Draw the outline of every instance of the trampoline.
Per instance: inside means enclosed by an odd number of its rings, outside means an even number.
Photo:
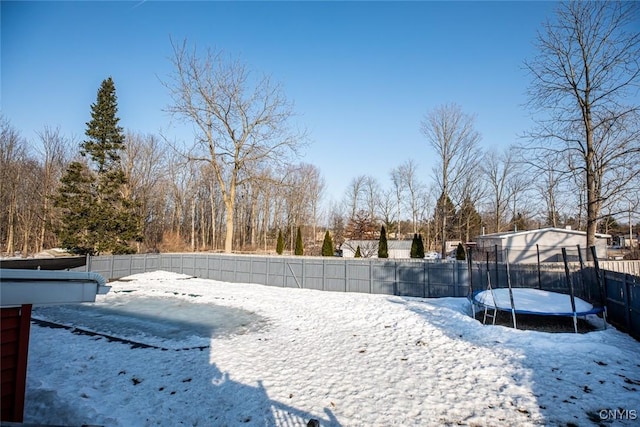
[[[572,307],[570,295],[530,288],[512,288],[513,298],[513,309],[516,314],[525,314],[549,316],[562,316],[571,317],[575,315],[580,317],[592,314],[598,314],[604,312],[602,307],[593,307],[593,305],[577,297],[574,297],[575,307],[575,313]],[[473,295],[473,302],[482,309],[486,309],[495,310],[512,312],[511,300],[508,288],[500,288],[498,289],[476,291]]]
[[[578,317],[584,317],[601,314],[606,329],[606,310],[605,306],[595,307],[590,303],[576,296],[576,290],[573,283],[565,248],[561,248],[565,275],[567,293],[556,292],[542,289],[540,270],[540,264],[538,260],[538,288],[512,286],[511,279],[508,251],[505,247],[505,267],[507,287],[492,287],[489,258],[489,252],[486,253],[486,289],[474,290],[473,281],[469,281],[470,292],[468,296],[471,302],[473,318],[476,318],[476,306],[485,312],[482,323],[486,324],[487,318],[492,318],[494,326],[498,312],[510,312],[514,328],[518,328],[516,318],[518,314],[533,316],[560,316],[573,318],[574,332],[578,332]],[[498,246],[494,245],[495,276],[498,276]],[[581,271],[585,268],[582,258],[579,245],[577,245]],[[595,247],[591,247],[594,259],[597,259]],[[600,292],[600,301],[604,301],[601,287]],[[598,274],[598,266],[596,261],[596,274]],[[482,275],[481,263],[479,269]],[[468,266],[471,270],[471,261]]]
[[[487,318],[492,318],[495,326],[497,312],[510,312],[513,320],[513,327],[517,329],[516,315],[553,316],[573,317],[574,332],[578,332],[577,318],[589,315],[596,315],[601,313],[606,326],[606,310],[602,307],[595,307],[591,304],[575,296],[532,288],[500,288],[494,289],[490,287],[488,289],[474,292],[471,296],[474,319],[477,307],[484,312],[483,323],[486,324]]]

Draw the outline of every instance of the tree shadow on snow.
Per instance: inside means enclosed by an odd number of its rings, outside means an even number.
[[[483,369],[482,355],[492,354],[492,358],[508,359],[510,364],[520,368],[507,379],[530,390],[530,398],[536,402],[537,408],[523,408],[514,406],[513,410],[525,415],[535,424],[576,426],[588,424],[607,425],[614,421],[622,421],[622,425],[633,425],[638,418],[637,409],[640,403],[640,365],[627,357],[628,353],[619,352],[612,355],[610,350],[599,352],[597,344],[602,340],[598,332],[577,334],[533,331],[511,331],[502,326],[485,325],[471,316],[471,302],[466,305],[468,317],[460,317],[442,308],[460,313],[460,298],[425,299],[410,297],[389,297],[389,301],[420,315],[452,341],[463,341],[469,344],[465,351],[477,351],[478,359],[469,363],[468,370]],[[570,348],[557,349],[558,342],[571,344]],[[429,352],[428,337],[422,340]],[[431,351],[444,351],[436,347]],[[563,341],[550,339],[554,336]]]
[[[306,426],[313,418],[323,426],[341,426],[329,408],[323,408],[321,413],[272,399],[260,379],[256,378],[254,384],[245,384],[232,379],[230,373],[221,371],[211,359],[209,346],[179,349],[164,348],[50,322],[34,320],[33,327],[62,328],[87,339],[80,346],[84,355],[61,366],[53,366],[54,359],[47,361],[46,356],[33,354],[30,363],[42,363],[49,371],[69,370],[64,379],[70,383],[54,389],[46,386],[37,378],[28,378],[25,412],[25,422],[41,424],[78,425],[90,424],[115,425],[131,422],[128,418],[119,419],[119,407],[126,407],[128,413],[137,413],[139,425],[179,425],[260,426]],[[77,389],[77,396],[71,399],[56,389],[70,389],[69,384]],[[106,405],[116,405],[113,409],[100,402],[105,395],[109,396]],[[93,367],[83,372],[88,360]],[[101,358],[112,360],[101,364]],[[131,408],[138,403],[141,407]],[[210,342],[215,346],[215,338]],[[139,396],[130,399],[126,396]]]

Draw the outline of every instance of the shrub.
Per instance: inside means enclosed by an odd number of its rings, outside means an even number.
[[[302,238],[301,231],[300,227],[298,227],[296,237],[295,249],[294,254],[300,256],[302,256],[304,253],[303,243]]]
[[[279,230],[278,233],[276,248],[276,253],[281,256],[284,250],[284,241],[281,230]]]
[[[328,230],[327,230],[325,234],[323,243],[322,248],[322,256],[334,256],[334,251],[333,242],[330,234]]]
[[[388,258],[388,246],[385,227],[383,225],[381,228],[379,243],[378,248],[378,258]]]

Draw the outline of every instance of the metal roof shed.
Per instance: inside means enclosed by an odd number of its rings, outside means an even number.
[[[104,278],[97,273],[58,271],[0,269],[0,311],[1,371],[0,420],[10,422],[22,422],[23,416],[31,313],[32,305],[63,304],[71,303],[94,302],[97,294],[105,294],[110,290]]]

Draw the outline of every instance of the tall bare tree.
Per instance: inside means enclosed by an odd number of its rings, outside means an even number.
[[[180,44],[172,43],[173,53],[171,60],[175,69],[164,84],[169,90],[172,101],[168,111],[194,126],[195,134],[195,143],[186,155],[189,160],[208,162],[212,167],[223,198],[226,214],[225,253],[233,250],[234,216],[237,189],[244,179],[251,179],[251,171],[263,162],[280,162],[297,149],[303,140],[301,133],[292,131],[289,125],[294,113],[280,86],[273,83],[269,77],[252,74],[242,62],[228,58],[221,51],[207,50],[201,57],[196,48],[189,49],[186,42]]]
[[[403,187],[408,193],[408,199],[406,200],[406,204],[411,214],[413,230],[411,231],[415,234],[418,233],[418,224],[419,208],[418,203],[423,189],[423,185],[418,178],[418,165],[412,158],[403,163],[395,170],[401,182]]]
[[[125,150],[122,161],[123,168],[128,182],[125,189],[127,196],[133,199],[136,203],[136,207],[139,211],[139,217],[142,222],[141,227],[144,237],[143,241],[147,249],[157,250],[157,246],[162,238],[163,224],[163,211],[166,206],[167,200],[166,192],[169,187],[167,180],[167,172],[169,168],[166,150],[159,138],[152,134],[148,135],[137,134],[129,132],[125,137]]]
[[[39,152],[42,171],[42,175],[39,179],[39,185],[36,187],[38,196],[40,200],[40,206],[38,210],[40,217],[40,225],[35,247],[35,251],[38,252],[44,248],[48,231],[51,235],[51,227],[53,220],[52,197],[54,194],[65,167],[69,160],[70,141],[63,136],[59,127],[53,128],[54,127],[45,126],[42,131],[37,133],[40,140]],[[50,236],[49,240],[54,241],[55,236]]]
[[[363,200],[369,214],[369,216],[375,223],[378,220],[377,215],[378,207],[380,203],[380,194],[381,190],[380,185],[378,181],[375,177],[371,176],[367,176],[365,179],[363,193]]]
[[[351,180],[345,192],[344,201],[343,201],[345,209],[349,216],[349,219],[354,219],[359,211],[365,209],[364,204],[365,187],[367,179],[367,176],[363,175],[359,175]]]
[[[0,234],[5,252],[12,255],[15,249],[18,207],[18,201],[20,197],[20,183],[26,170],[23,166],[27,158],[26,147],[26,141],[4,116],[0,116],[0,202],[2,207],[0,211]]]
[[[518,164],[514,156],[515,151],[508,148],[502,151],[494,149],[487,151],[483,157],[482,166],[482,172],[488,188],[487,195],[487,201],[488,209],[491,220],[490,225],[493,232],[499,232],[503,231],[507,222],[507,215],[509,204],[513,197],[512,190],[516,188],[511,184],[518,175]]]
[[[379,203],[376,208],[376,216],[381,221],[388,233],[392,233],[397,222],[393,220],[397,213],[396,212],[397,207],[395,197],[395,190],[392,188],[385,188],[387,189],[381,190]]]
[[[395,233],[395,237],[397,240],[401,238],[401,208],[403,196],[405,192],[405,188],[402,171],[400,166],[399,166],[391,170],[390,175],[395,195],[395,199],[397,211],[397,225]]]
[[[546,23],[537,38],[537,56],[524,63],[532,78],[529,90],[530,108],[538,114],[537,126],[529,135],[531,141],[528,147],[540,156],[561,156],[566,160],[558,167],[561,172],[573,172],[584,177],[577,182],[584,182],[586,193],[586,210],[587,246],[595,245],[595,234],[603,205],[617,193],[639,190],[638,181],[640,174],[640,106],[635,98],[640,82],[640,33],[638,29],[638,4],[634,2],[592,2],[572,1],[559,4],[554,20]]]
[[[475,118],[471,115],[465,114],[459,105],[453,104],[439,106],[426,114],[421,123],[421,130],[431,147],[435,151],[439,161],[433,171],[435,180],[441,192],[440,199],[444,200],[449,199],[460,198],[463,182],[470,173],[474,173],[477,166],[479,154],[478,144],[481,138],[474,126]],[[447,219],[449,214],[439,215],[440,221],[439,228],[441,232],[441,248],[442,256],[446,257]]]

